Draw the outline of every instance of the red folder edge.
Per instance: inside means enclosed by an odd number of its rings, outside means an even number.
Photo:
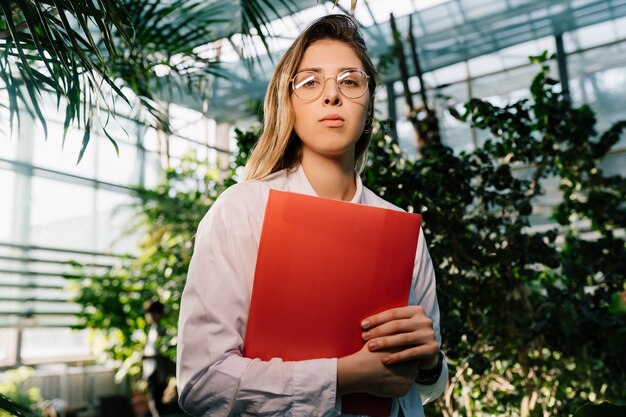
[[[368,316],[390,308],[407,305],[422,216],[405,212],[274,190],[270,190],[263,223],[243,352],[245,357],[267,360],[278,357],[286,361],[341,357],[353,353],[362,347],[360,320]],[[389,416],[391,409],[391,399],[362,394],[350,394],[342,397],[342,413],[381,417]],[[381,281],[380,276],[389,278]]]

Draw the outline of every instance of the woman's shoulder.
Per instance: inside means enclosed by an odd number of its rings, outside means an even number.
[[[265,208],[270,189],[284,189],[285,173],[280,171],[259,180],[248,180],[242,181],[233,185],[221,193],[209,210],[208,215],[225,215],[231,218],[235,217],[244,216],[248,217],[252,214],[256,214],[263,213]]]
[[[262,181],[254,180],[250,181],[242,181],[231,186],[221,193],[219,197],[216,200],[215,204],[227,205],[238,205],[242,203],[246,203],[251,200],[255,200],[266,191],[267,187]]]
[[[231,186],[220,195],[217,200],[227,205],[236,204],[236,205],[243,204],[253,201],[266,200],[270,189],[286,189],[286,170],[282,170],[269,175],[261,179],[247,180],[242,181]]]
[[[244,181],[233,185],[221,193],[214,203],[209,212],[223,211],[231,215],[252,209],[256,209],[261,204],[267,200],[268,188],[262,181]]]

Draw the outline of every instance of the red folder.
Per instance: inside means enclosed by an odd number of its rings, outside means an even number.
[[[421,220],[421,215],[280,191],[271,190],[266,208],[259,248],[243,353],[245,357],[267,360],[275,358],[291,361],[321,358],[337,358],[357,352],[363,345],[360,323],[367,316],[392,308],[407,305]],[[390,416],[391,399],[362,394],[352,394],[342,397],[342,412],[374,416]]]

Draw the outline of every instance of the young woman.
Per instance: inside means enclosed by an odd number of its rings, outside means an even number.
[[[398,210],[363,186],[355,170],[363,167],[371,132],[376,74],[355,20],[345,15],[330,15],[315,21],[295,41],[279,62],[270,82],[265,101],[264,131],[245,169],[246,180],[230,188],[221,195],[199,225],[194,252],[181,304],[178,347],[178,381],[181,407],[194,416],[323,416],[340,415],[340,395],[358,392],[393,398],[392,415],[423,416],[422,404],[438,397],[444,391],[447,380],[447,368],[440,350],[439,314],[432,263],[422,233],[418,242],[409,306],[388,310],[362,320],[364,348],[345,357],[288,362],[277,359],[266,361],[241,357],[264,211],[270,188]]]

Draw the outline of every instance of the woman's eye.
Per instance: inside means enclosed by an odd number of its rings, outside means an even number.
[[[294,88],[297,89],[303,89],[301,88],[312,89],[317,87],[320,83],[316,76],[312,75],[305,76],[304,74],[302,77],[296,77],[294,84]]]
[[[345,79],[341,81],[341,85],[347,87],[355,87],[359,86],[359,85],[358,81],[351,79]]]

